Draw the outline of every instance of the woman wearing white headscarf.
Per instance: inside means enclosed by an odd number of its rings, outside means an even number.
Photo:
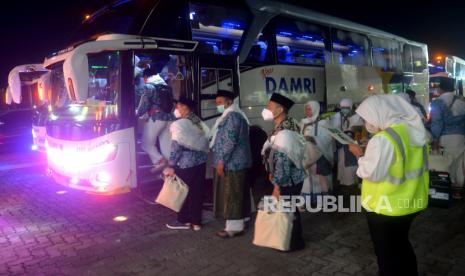
[[[331,117],[331,125],[336,128],[342,131],[353,138],[355,138],[356,127],[363,128],[363,121],[358,114],[355,113],[353,109],[353,102],[349,99],[345,98],[341,100],[339,105],[340,111]],[[350,152],[347,145],[343,145],[337,142],[336,141],[337,149],[337,179],[340,185],[350,186],[359,182],[356,176],[357,164],[357,160]]]
[[[318,102],[314,101],[310,101],[305,104],[305,111],[306,117],[301,120],[300,125],[301,133],[305,136],[307,140],[315,144],[317,148],[322,154],[322,155],[308,170],[309,177],[306,178],[303,185],[302,194],[311,194],[315,196],[319,194],[327,194],[332,188],[332,171],[334,151],[334,143],[331,136],[326,128],[330,127],[330,123],[327,119],[321,120],[319,119],[320,111],[320,106]]]
[[[355,111],[364,119],[367,130],[374,135],[369,141],[364,156],[361,148],[357,145],[350,145],[351,152],[359,158],[357,174],[363,179],[362,186],[362,205],[368,211],[367,216],[368,224],[378,262],[380,275],[418,275],[415,254],[409,240],[409,231],[413,220],[419,212],[427,207],[429,180],[429,174],[427,166],[427,135],[421,119],[419,115],[408,102],[395,95],[377,95],[368,97]]]

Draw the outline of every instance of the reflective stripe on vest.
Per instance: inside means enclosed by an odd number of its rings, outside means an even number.
[[[421,176],[424,172],[428,171],[428,162],[427,151],[427,147],[426,144],[423,148],[423,164],[422,168],[413,171],[407,172],[404,171],[404,175],[401,177],[396,177],[389,174],[388,173],[387,180],[393,184],[399,185],[403,183],[407,180],[415,178]],[[405,168],[406,153],[400,137],[392,128],[388,128],[384,130],[393,138],[393,139],[399,148],[399,149],[401,153],[404,165],[403,167]]]

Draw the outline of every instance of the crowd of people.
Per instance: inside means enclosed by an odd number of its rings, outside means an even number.
[[[248,118],[235,101],[236,96],[232,91],[219,90],[216,95],[216,107],[220,115],[210,130],[195,113],[196,103],[186,98],[180,98],[171,110],[167,110],[158,96],[157,85],[166,86],[156,76],[146,78],[144,89],[148,91],[140,95],[149,99],[139,106],[138,115],[148,115],[150,123],[145,123],[142,147],[149,155],[154,165],[154,172],[163,169],[165,175],[178,175],[189,187],[189,194],[176,220],[166,226],[171,229],[193,229],[197,231],[202,228],[202,211],[208,155],[212,156],[215,217],[223,219],[226,225],[216,234],[222,238],[231,238],[244,234],[251,214],[251,190],[255,204],[264,194],[278,198],[283,195],[309,195],[312,201],[318,197],[334,192],[335,187],[357,187],[361,184],[362,205],[368,212],[368,223],[381,275],[395,275],[400,268],[407,269],[414,276],[416,272],[416,258],[408,237],[410,226],[413,220],[426,206],[428,199],[428,145],[432,142],[433,151],[442,146],[445,153],[453,155],[454,161],[450,171],[455,188],[463,188],[465,133],[465,101],[451,92],[451,82],[446,79],[439,86],[438,92],[440,96],[431,104],[431,121],[423,108],[417,101],[413,91],[403,95],[376,95],[368,97],[355,110],[354,103],[349,99],[341,99],[339,106],[339,111],[329,116],[320,115],[320,103],[310,100],[304,107],[305,117],[299,122],[288,115],[295,102],[281,94],[274,93],[262,113],[263,120],[275,122],[271,134],[264,135],[260,129],[250,125]],[[290,251],[299,250],[305,247],[299,209],[295,211],[292,230]],[[344,144],[333,139],[329,129],[337,129],[352,137],[358,143]],[[394,202],[419,200],[426,204],[413,204],[407,208]],[[379,209],[379,204],[386,199],[391,202],[389,210]],[[170,148],[169,152],[160,153],[154,143],[159,139],[161,148]],[[262,158],[255,157],[259,152]]]

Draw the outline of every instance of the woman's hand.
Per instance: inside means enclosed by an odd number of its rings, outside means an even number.
[[[278,200],[279,200],[280,194],[279,186],[278,185],[274,185],[274,190],[273,188],[272,196],[273,196]]]
[[[167,169],[166,167],[163,171],[163,174],[166,176],[173,176],[175,174],[175,170],[173,168],[169,167]]]
[[[364,153],[362,148],[359,145],[355,144],[349,144],[348,147],[349,145],[349,150],[352,154],[358,158],[362,156],[363,156]]]
[[[218,163],[216,167],[216,172],[219,177],[223,176],[224,172],[224,164],[222,163]]]

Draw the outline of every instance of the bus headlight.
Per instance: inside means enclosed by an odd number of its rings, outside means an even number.
[[[115,159],[117,154],[118,149],[117,145],[111,144],[112,143],[105,144],[90,150],[82,152],[71,148],[61,150],[57,148],[50,147],[47,142],[46,146],[47,148],[47,154],[49,158],[54,164],[75,170],[78,170],[87,166],[107,162]]]

